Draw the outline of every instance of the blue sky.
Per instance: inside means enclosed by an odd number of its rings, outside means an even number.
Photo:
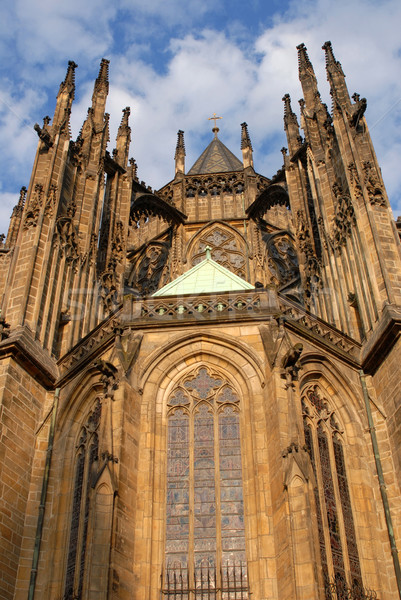
[[[253,145],[256,171],[271,177],[283,164],[280,149],[286,143],[283,127],[282,96],[289,91],[296,111],[302,92],[297,76],[297,44],[304,42],[314,65],[323,99],[331,106],[324,66],[323,42],[330,39],[346,74],[350,93],[357,91],[368,100],[367,119],[395,215],[401,214],[401,41],[399,34],[401,22],[401,3],[397,0],[376,1],[360,0],[308,0],[300,1],[256,0],[115,0],[16,0],[3,4],[0,32],[0,231],[6,232],[11,211],[17,200],[20,187],[28,184],[37,143],[33,125],[48,114],[52,117],[59,84],[64,77],[68,60],[78,62],[76,96],[72,113],[72,134],[76,137],[85,117],[101,58],[110,58],[110,91],[107,108],[111,116],[111,151],[123,108],[131,106],[132,141],[130,155],[137,160],[139,178],[156,189],[173,178],[176,135],[178,128],[185,131],[187,171],[211,139],[211,125],[207,119],[215,112],[224,117],[219,123],[221,140],[240,157],[240,123],[247,121]]]

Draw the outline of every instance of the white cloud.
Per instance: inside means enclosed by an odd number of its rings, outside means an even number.
[[[19,193],[18,195],[11,193],[4,193],[0,192],[0,223],[4,224],[2,229],[0,233],[7,234],[10,219],[12,211],[14,207],[17,203],[19,198]]]
[[[240,123],[247,120],[254,148],[255,165],[258,171],[270,177],[281,165],[280,147],[284,144],[282,95],[289,91],[296,112],[302,90],[297,78],[296,45],[305,41],[315,69],[323,99],[331,106],[324,65],[323,42],[331,38],[336,58],[342,62],[351,94],[356,90],[368,99],[367,119],[389,193],[396,213],[401,213],[401,171],[398,166],[401,143],[401,79],[394,74],[401,72],[401,58],[398,25],[401,20],[401,4],[396,0],[386,0],[377,4],[366,0],[339,0],[334,4],[326,0],[293,1],[285,14],[279,14],[258,38],[250,39],[236,19],[214,22],[211,17],[230,5],[221,0],[215,9],[211,0],[203,3],[200,15],[198,0],[150,0],[145,3],[129,0],[109,4],[104,0],[89,0],[83,4],[73,0],[68,3],[55,3],[50,0],[17,0],[15,4],[8,3],[0,25],[1,49],[10,54],[7,44],[15,50],[15,56],[24,59],[7,72],[1,94],[18,118],[5,104],[0,105],[0,141],[8,173],[15,183],[15,199],[21,185],[27,183],[37,139],[28,127],[53,108],[59,82],[64,76],[67,59],[74,59],[80,66],[77,72],[77,96],[72,115],[73,135],[77,135],[86,114],[101,56],[110,58],[110,92],[107,109],[111,116],[111,150],[121,116],[121,109],[131,105],[132,142],[130,154],[138,161],[140,178],[157,188],[172,178],[174,171],[174,154],[177,129],[185,129],[188,169],[211,138],[211,125],[206,120],[214,111],[222,116],[220,137],[234,153],[240,156]],[[184,9],[188,33],[181,36],[178,22]],[[46,94],[50,94],[52,108],[46,106]],[[0,184],[0,191],[9,192],[11,187]],[[158,54],[156,58],[152,51],[158,43]],[[123,37],[124,45],[119,44],[118,35]],[[172,30],[176,36],[168,41]]]

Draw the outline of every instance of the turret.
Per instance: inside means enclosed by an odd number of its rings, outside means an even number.
[[[185,157],[186,155],[185,150],[184,135],[184,131],[179,130],[177,136],[177,142],[175,154],[175,174],[180,173],[185,174]]]
[[[123,115],[118,131],[116,141],[117,141],[116,148],[115,159],[121,166],[126,167],[128,159],[129,147],[131,139],[131,129],[129,125],[130,107],[126,107],[123,111]]]
[[[294,155],[296,151],[300,148],[302,143],[302,139],[300,135],[299,127],[296,115],[292,110],[291,103],[290,95],[286,93],[282,99],[284,102],[284,123],[289,149],[290,157]]]
[[[243,158],[243,162],[244,168],[251,167],[253,168],[253,150],[249,134],[248,132],[247,123],[241,123],[241,147]]]

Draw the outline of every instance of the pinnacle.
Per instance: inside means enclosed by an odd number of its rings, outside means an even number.
[[[102,58],[100,65],[99,73],[95,83],[95,87],[94,91],[98,91],[101,89],[105,89],[108,94],[109,84],[108,80],[109,72],[109,59]]]
[[[72,60],[68,61],[68,65],[65,79],[60,83],[59,95],[65,88],[70,94],[73,98],[75,87],[75,69],[79,66]]]
[[[294,114],[292,110],[291,103],[291,99],[289,94],[287,93],[283,96],[282,100],[284,103],[284,118],[291,116]]]
[[[178,154],[183,153],[185,157],[185,148],[184,135],[184,131],[180,130],[179,130],[177,134],[177,141],[175,157],[177,157]]]
[[[250,148],[250,150],[253,150],[248,130],[248,127],[246,122],[245,122],[241,124],[241,149]]]
[[[129,126],[130,107],[126,107],[122,110],[123,114],[119,128],[118,134],[120,134],[124,131],[126,131]]]
[[[299,71],[308,70],[310,69],[313,73],[313,67],[308,55],[306,47],[304,43],[302,43],[297,46],[298,53],[298,57]]]
[[[322,48],[325,52],[326,64],[326,69],[329,70],[334,67],[337,70],[343,75],[341,64],[339,61],[336,61],[333,51],[331,41],[327,41],[323,44]]]

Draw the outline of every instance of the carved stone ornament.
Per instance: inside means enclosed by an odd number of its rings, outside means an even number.
[[[301,368],[300,357],[303,350],[303,344],[297,343],[289,349],[283,358],[282,363],[282,367],[283,371],[282,378],[286,379],[288,383],[298,380],[298,374]]]
[[[298,224],[297,225],[297,237],[300,249],[305,255],[304,273],[305,277],[304,284],[304,299],[306,307],[309,309],[311,305],[312,297],[322,285],[321,274],[321,264],[315,255],[312,246],[310,233],[305,221],[303,211],[299,210],[297,213]]]
[[[60,257],[65,257],[66,261],[76,263],[79,258],[79,252],[77,236],[72,219],[68,215],[57,219],[54,237],[54,242],[59,247]]]
[[[131,286],[139,291],[143,295],[150,295],[163,285],[168,275],[168,263],[170,244],[168,241],[161,241],[148,244],[136,259],[131,273],[129,277],[129,281]]]
[[[293,241],[287,232],[281,232],[276,234],[266,234],[262,237],[266,245],[268,267],[271,277],[271,282],[278,286],[282,286],[299,277],[298,259]]]
[[[115,390],[117,390],[119,385],[118,378],[117,379],[118,372],[116,367],[112,363],[99,359],[93,365],[100,371],[101,375],[101,380],[103,387],[105,397],[113,398]]]
[[[26,207],[26,211],[25,215],[23,228],[27,229],[31,227],[36,227],[39,214],[42,203],[43,188],[42,184],[36,184],[34,190],[31,194],[29,201]]]
[[[364,177],[364,181],[370,201],[371,205],[386,206],[386,200],[385,200],[382,188],[374,168],[370,161],[365,161],[363,164]]]
[[[120,221],[118,221],[115,226],[114,234],[113,235],[111,247],[112,249],[112,253],[116,260],[120,262],[123,257],[124,249],[124,240],[123,223]]]
[[[104,310],[107,312],[109,312],[115,308],[117,304],[117,280],[115,268],[117,263],[111,259],[108,265],[108,269],[103,272],[100,277],[99,294],[102,301]]]
[[[53,216],[55,207],[56,205],[56,201],[57,185],[51,183],[45,204],[44,215],[50,218]]]
[[[350,124],[357,129],[360,121],[364,114],[366,110],[367,106],[367,102],[366,98],[360,99],[360,94],[354,93],[352,97],[355,103],[352,107],[352,112],[350,118]]]
[[[345,245],[346,241],[350,236],[352,231],[352,227],[356,224],[356,217],[349,193],[344,192],[338,181],[333,184],[333,192],[336,199],[335,208],[335,216],[333,220],[333,246],[339,251],[341,251],[341,247]]]
[[[0,313],[0,341],[2,341],[10,336],[9,335],[10,324],[6,322],[5,318],[1,316],[1,310]]]
[[[355,164],[356,163],[352,162],[348,164],[348,169],[351,183],[354,194],[357,199],[361,198],[363,195],[361,186],[359,178],[357,173],[357,169]]]
[[[115,344],[116,352],[123,370],[127,374],[138,356],[144,333],[140,332],[135,333],[129,329],[124,331],[118,324],[115,329],[116,333],[116,340]]]

